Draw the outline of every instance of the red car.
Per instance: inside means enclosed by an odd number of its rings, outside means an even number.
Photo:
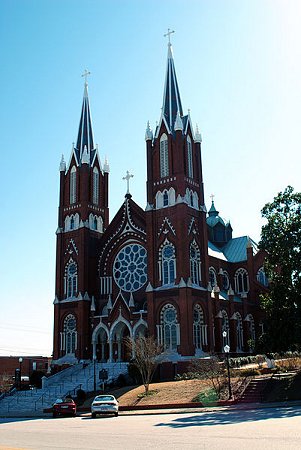
[[[69,398],[64,398],[66,399],[57,399],[55,403],[54,402],[52,410],[53,412],[53,417],[64,416],[70,415],[71,416],[76,416],[76,405],[73,399]]]

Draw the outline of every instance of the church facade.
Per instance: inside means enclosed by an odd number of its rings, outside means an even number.
[[[114,218],[110,222],[108,199],[109,166],[107,162],[101,163],[93,135],[87,84],[85,81],[83,102],[77,141],[72,150],[69,165],[62,159],[60,166],[60,187],[56,258],[56,281],[54,307],[54,336],[53,363],[95,360],[106,362],[129,361],[132,357],[125,343],[125,338],[151,334],[161,344],[167,361],[183,361],[221,351],[227,343],[232,353],[251,352],[255,341],[261,332],[262,320],[258,295],[267,289],[267,281],[263,270],[264,254],[257,249],[255,242],[247,236],[232,238],[231,224],[223,221],[212,199],[208,213],[205,206],[201,153],[201,133],[193,128],[190,116],[183,113],[171,46],[169,42],[162,111],[158,125],[153,133],[148,123],[145,136],[147,169],[145,210],[136,204],[129,191]],[[129,184],[130,175],[127,171],[125,178]]]

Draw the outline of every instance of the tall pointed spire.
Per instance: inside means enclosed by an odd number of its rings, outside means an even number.
[[[183,117],[183,113],[179,90],[176,75],[173,57],[172,50],[172,46],[170,40],[170,34],[172,33],[169,29],[168,32],[165,36],[168,36],[169,41],[168,43],[168,47],[167,68],[165,82],[163,98],[163,105],[162,112],[169,126],[170,130],[174,130],[174,126],[176,119],[178,111],[181,118]]]
[[[81,76],[85,76],[85,80],[83,100],[81,115],[79,126],[78,136],[77,139],[75,149],[77,151],[79,160],[81,160],[86,146],[86,153],[90,154],[91,150],[95,150],[94,143],[92,125],[88,93],[88,89],[87,76],[91,73],[85,70],[85,73]]]

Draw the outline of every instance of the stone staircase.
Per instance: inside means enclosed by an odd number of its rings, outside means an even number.
[[[238,400],[238,403],[258,403],[262,402],[262,394],[267,385],[268,381],[270,380],[271,376],[269,375],[270,376],[257,377],[253,378],[249,383],[244,391]]]
[[[121,374],[127,374],[127,363],[97,363],[77,364],[69,367],[47,378],[45,376],[42,381],[42,389],[36,389],[25,391],[16,391],[11,395],[6,396],[0,399],[0,417],[19,416],[30,416],[41,415],[46,408],[50,408],[57,398],[63,397],[69,394],[75,396],[78,389],[82,389],[86,392],[92,392],[94,389],[94,370],[95,372],[96,389],[98,390],[100,386],[99,371],[105,368],[108,372],[108,378],[107,382],[113,381]]]

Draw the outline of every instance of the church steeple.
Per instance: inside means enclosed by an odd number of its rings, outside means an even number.
[[[180,95],[177,81],[175,68],[173,56],[172,51],[172,46],[170,40],[170,35],[173,31],[168,30],[168,34],[164,35],[169,37],[168,47],[167,68],[165,82],[163,98],[163,102],[162,113],[168,125],[170,131],[173,132],[176,119],[179,112],[180,117],[183,117],[183,113]]]
[[[94,142],[92,124],[90,109],[88,93],[88,89],[87,76],[91,72],[85,71],[84,75],[85,79],[84,91],[82,108],[76,145],[74,149],[77,155],[77,159],[82,162],[87,162],[87,156],[90,156],[89,160],[92,161],[96,149],[94,146]],[[82,160],[84,155],[84,161]]]

